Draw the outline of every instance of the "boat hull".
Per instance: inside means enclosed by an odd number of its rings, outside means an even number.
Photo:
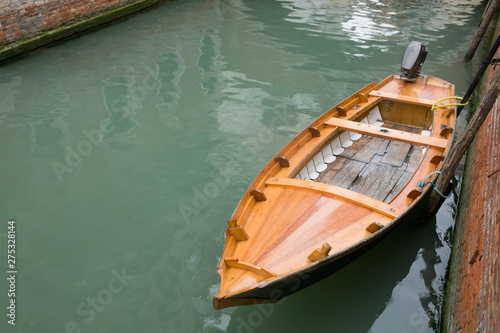
[[[252,184],[236,209],[226,231],[226,244],[218,270],[221,277],[220,292],[214,297],[213,304],[216,309],[240,305],[276,302],[329,276],[353,261],[376,245],[398,226],[415,220],[432,190],[430,182],[434,181],[451,144],[455,122],[453,106],[443,103],[436,105],[435,101],[455,94],[453,85],[436,77],[422,76],[410,84],[396,76],[391,76],[377,84],[370,84],[327,112],[291,141],[263,170]]]

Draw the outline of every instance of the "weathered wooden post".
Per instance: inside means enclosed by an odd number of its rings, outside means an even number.
[[[455,144],[452,148],[444,162],[442,167],[442,171],[437,180],[435,186],[442,193],[444,193],[450,182],[461,159],[490,111],[493,107],[500,93],[500,69],[497,69],[490,86],[481,101],[473,116],[466,127],[460,135]],[[422,213],[422,218],[427,219],[435,215],[441,204],[444,199],[435,191],[433,191]]]
[[[467,61],[472,59],[482,38],[488,27],[491,20],[496,13],[498,9],[500,4],[500,0],[489,0],[488,4],[486,8],[475,35],[471,42],[467,52],[464,58]]]
[[[500,33],[490,51],[484,60],[481,67],[476,75],[469,88],[465,94],[461,102],[466,103],[474,91],[477,85],[480,81],[484,73],[489,65],[490,65],[497,50],[500,46]],[[457,107],[457,117],[459,116],[463,108],[463,104]]]

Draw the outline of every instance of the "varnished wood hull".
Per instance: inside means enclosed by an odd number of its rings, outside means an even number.
[[[252,184],[236,209],[226,231],[226,244],[218,270],[221,277],[220,291],[214,298],[214,307],[218,309],[233,306],[277,301],[326,277],[354,260],[375,245],[391,231],[419,209],[431,189],[429,184],[421,188],[419,182],[438,169],[451,144],[455,122],[453,106],[440,105],[431,111],[432,104],[442,98],[453,96],[454,85],[436,78],[421,75],[414,84],[401,80],[396,76],[392,76],[377,84],[370,84],[323,115],[288,144],[264,169]],[[432,174],[427,180],[432,180],[437,176]]]
[[[430,193],[428,190],[414,207],[398,218],[398,220],[382,231],[373,235],[354,247],[336,255],[328,257],[305,268],[273,281],[260,288],[252,289],[233,298],[221,298],[215,297],[213,303],[215,309],[221,309],[234,306],[251,305],[266,303],[276,303],[285,297],[293,294],[318,282],[328,277],[352,262],[371,249],[385,238],[392,231],[403,224],[415,222],[424,204]]]

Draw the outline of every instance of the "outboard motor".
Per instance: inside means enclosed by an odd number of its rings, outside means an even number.
[[[401,72],[402,72],[401,79],[414,82],[419,75],[427,54],[424,45],[418,42],[412,41],[407,47],[402,59]]]

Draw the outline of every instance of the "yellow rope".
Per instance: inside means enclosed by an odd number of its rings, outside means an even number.
[[[437,106],[438,103],[449,99],[455,99],[462,100],[463,98],[456,96],[451,96],[453,97],[449,97],[443,98],[435,102],[432,107],[431,110],[435,110],[437,108],[452,106],[464,106],[468,104],[468,102],[464,103],[453,103],[442,105]]]

